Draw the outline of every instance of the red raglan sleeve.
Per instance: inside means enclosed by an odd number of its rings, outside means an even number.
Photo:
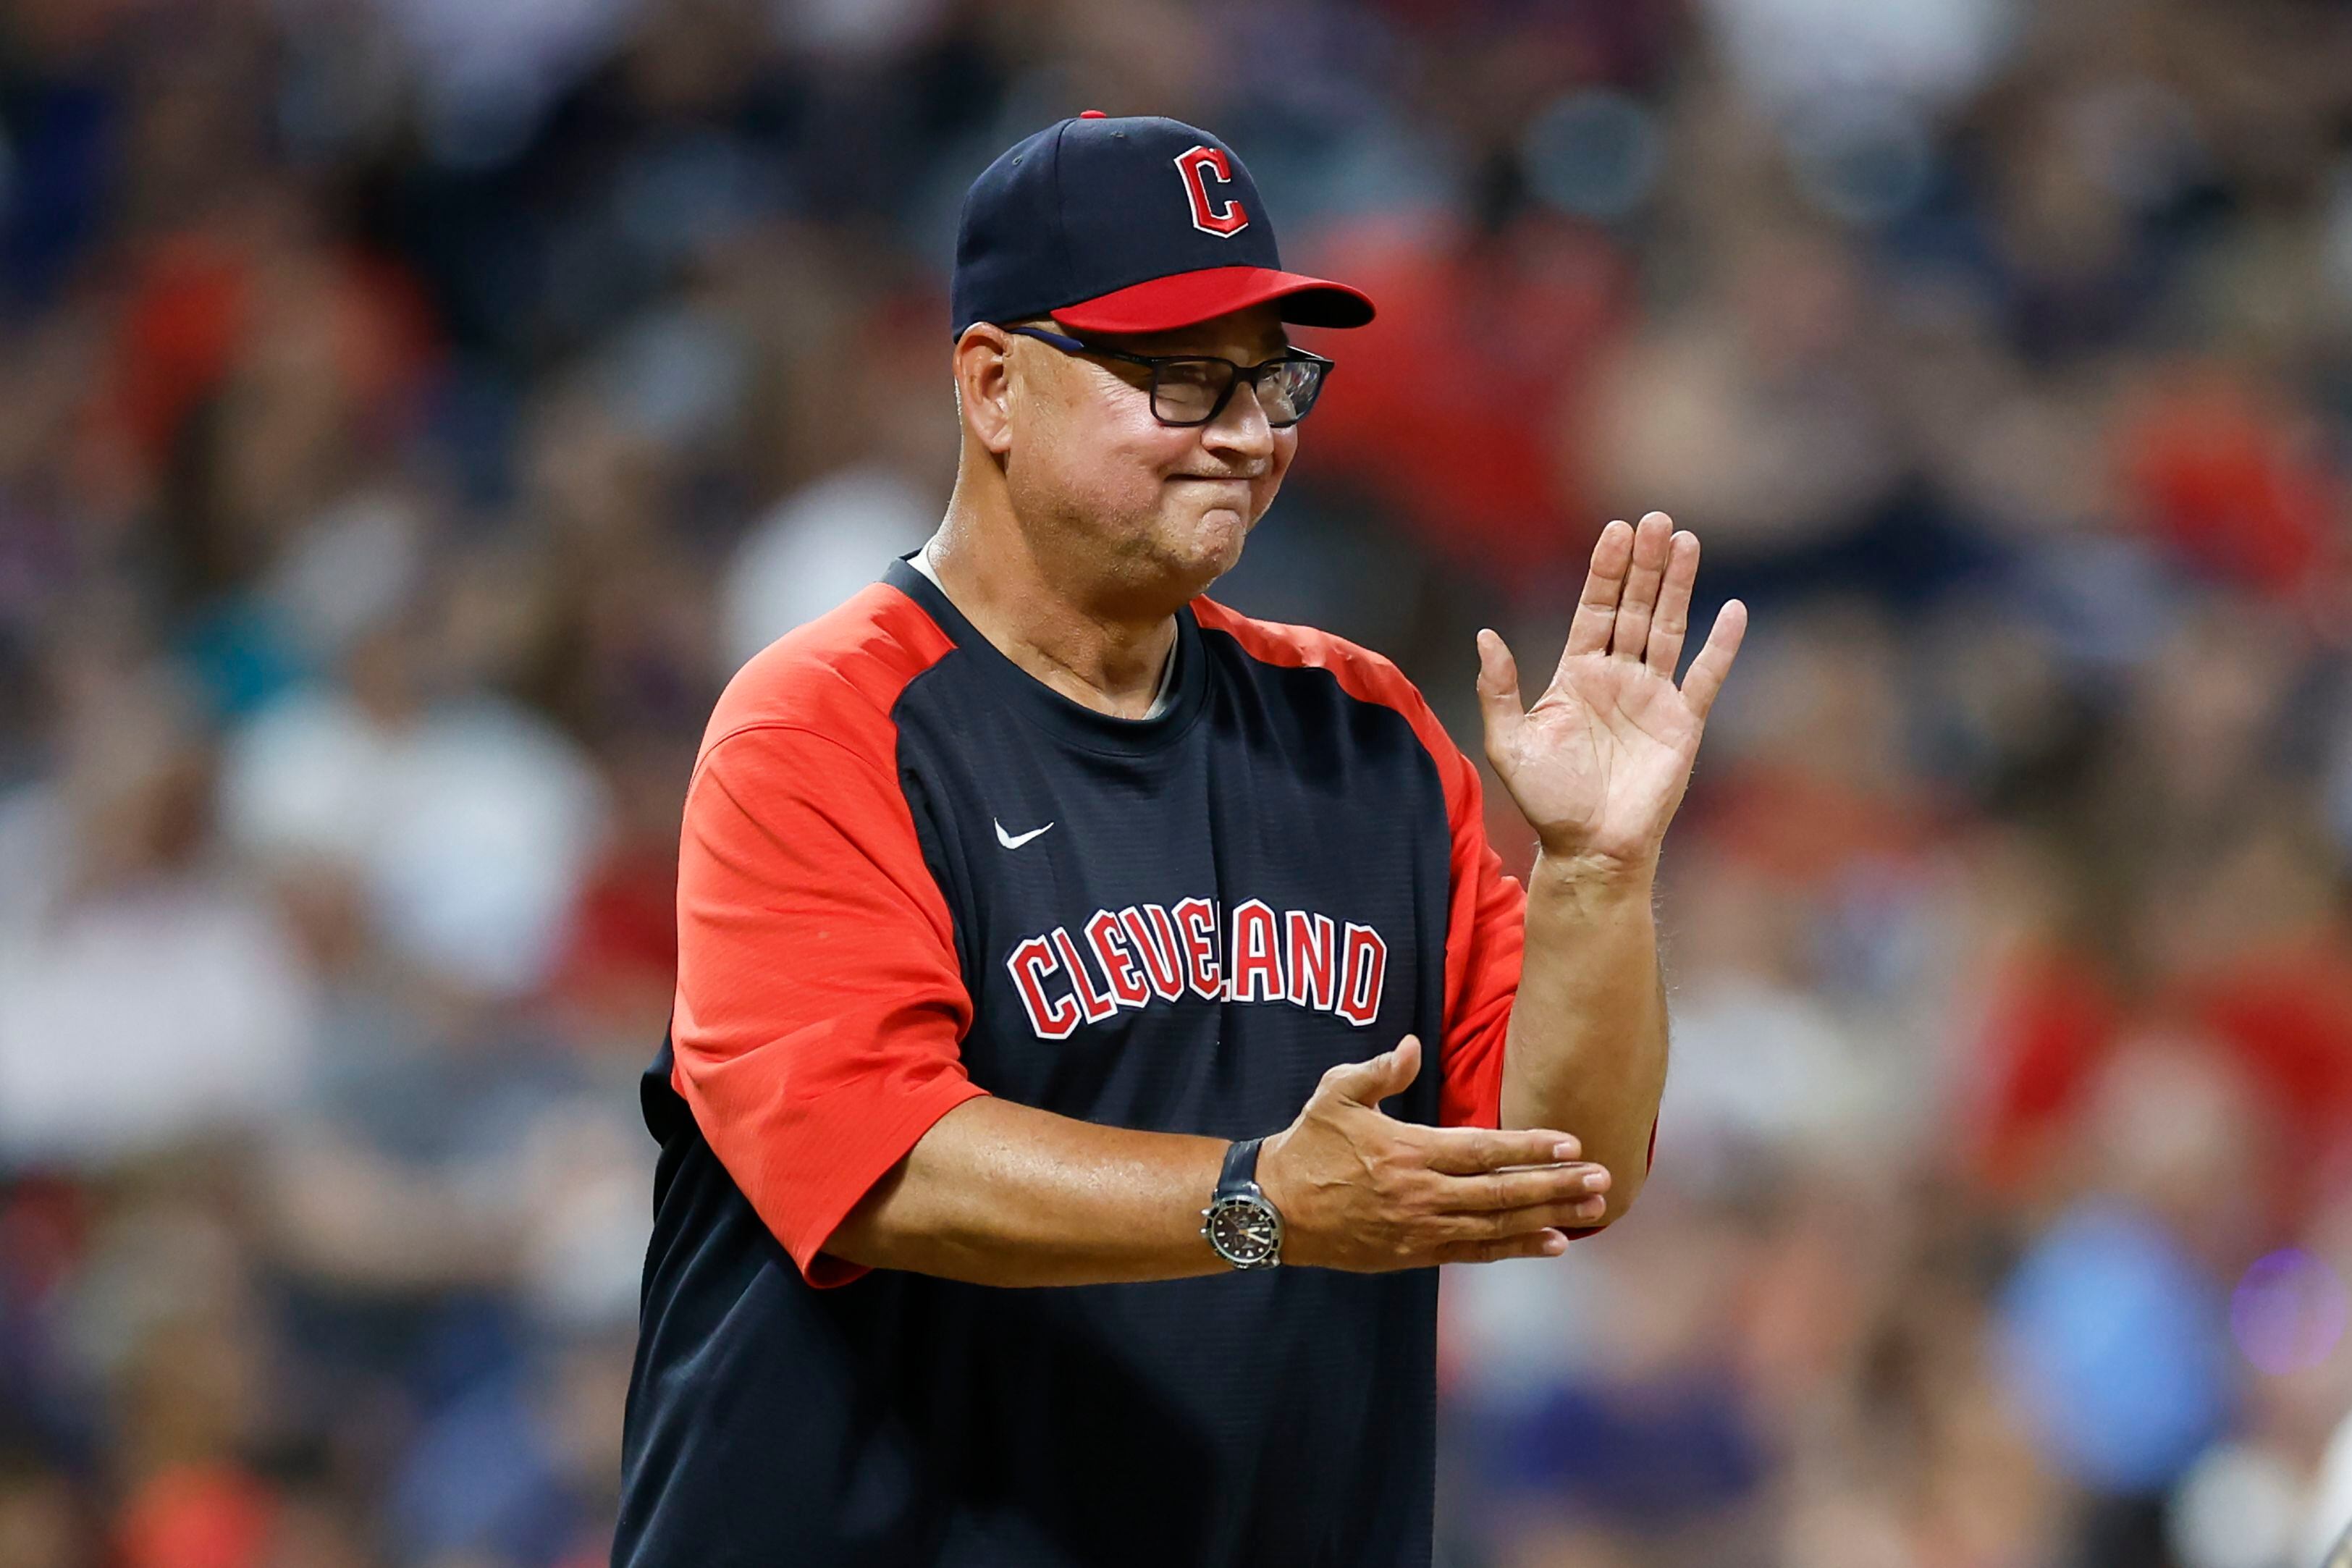
[[[1484,821],[1483,792],[1477,770],[1430,716],[1416,725],[1438,768],[1444,792],[1449,828],[1450,888],[1445,970],[1444,1036],[1438,1059],[1443,1070],[1440,1121],[1442,1125],[1498,1127],[1506,1040],[1521,973],[1526,897],[1520,883],[1502,871],[1500,859],[1488,842]]]
[[[674,1082],[718,1157],[813,1286],[844,1285],[866,1271],[820,1251],[847,1212],[949,1110],[985,1091],[967,1079],[959,1048],[971,1017],[945,901],[924,860],[895,770],[814,730],[759,724],[723,736],[707,748],[689,785],[683,820],[677,896],[679,960],[673,1026]]]

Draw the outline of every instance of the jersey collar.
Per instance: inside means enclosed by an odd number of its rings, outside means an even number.
[[[939,626],[1011,706],[1055,735],[1090,751],[1132,753],[1154,751],[1181,735],[1198,716],[1208,684],[1202,635],[1190,605],[1177,611],[1178,636],[1173,656],[1173,690],[1151,717],[1127,719],[1103,713],[1061,694],[1020,668],[977,630],[932,580],[912,563],[912,552],[889,563],[883,580],[912,599]]]

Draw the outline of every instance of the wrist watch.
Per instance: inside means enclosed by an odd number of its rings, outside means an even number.
[[[1232,1142],[1224,1158],[1221,1176],[1209,1206],[1203,1209],[1202,1233],[1220,1257],[1237,1269],[1268,1268],[1279,1265],[1283,1229],[1282,1215],[1263,1193],[1255,1179],[1257,1158],[1264,1138]]]

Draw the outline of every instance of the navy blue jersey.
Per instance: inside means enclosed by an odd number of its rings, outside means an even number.
[[[758,655],[729,685],[707,731],[686,805],[678,890],[680,966],[670,1037],[643,1085],[646,1120],[662,1146],[626,1434],[619,1568],[1422,1568],[1431,1557],[1437,1271],[1362,1275],[1295,1267],[1146,1283],[1007,1290],[846,1264],[823,1250],[839,1221],[943,1113],[983,1092],[1101,1124],[1239,1139],[1286,1127],[1329,1066],[1375,1056],[1412,1031],[1431,1047],[1421,1079],[1385,1108],[1419,1122],[1496,1125],[1506,1028],[1518,974],[1524,897],[1486,845],[1476,774],[1392,664],[1326,634],[1252,621],[1204,599],[1181,612],[1173,692],[1156,717],[1121,721],[1078,706],[1024,673],[971,628],[937,587],[901,561],[874,587]]]

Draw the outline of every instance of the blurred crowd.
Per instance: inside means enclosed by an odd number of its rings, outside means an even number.
[[[1475,753],[1473,633],[1489,623],[1544,668],[1600,522],[1662,507],[1703,537],[1702,596],[1748,598],[1756,625],[1665,855],[1660,896],[1675,1050],[1653,1180],[1633,1219],[1553,1261],[1454,1271],[1444,1289],[1441,1562],[1448,1568],[2309,1568],[2352,1506],[2352,10],[2315,0],[19,0],[0,12],[0,1568],[590,1568],[606,1552],[654,1152],[633,1093],[667,1022],[678,803],[711,700],[747,654],[865,584],[934,525],[953,471],[944,279],[962,189],[1011,141],[1083,107],[1193,119],[1242,153],[1278,217],[1287,261],[1366,288],[1375,325],[1303,338],[1340,363],[1286,490],[1219,595],[1251,614],[1316,622],[1395,656]],[[1496,842],[1524,866],[1528,834],[1496,803]]]

